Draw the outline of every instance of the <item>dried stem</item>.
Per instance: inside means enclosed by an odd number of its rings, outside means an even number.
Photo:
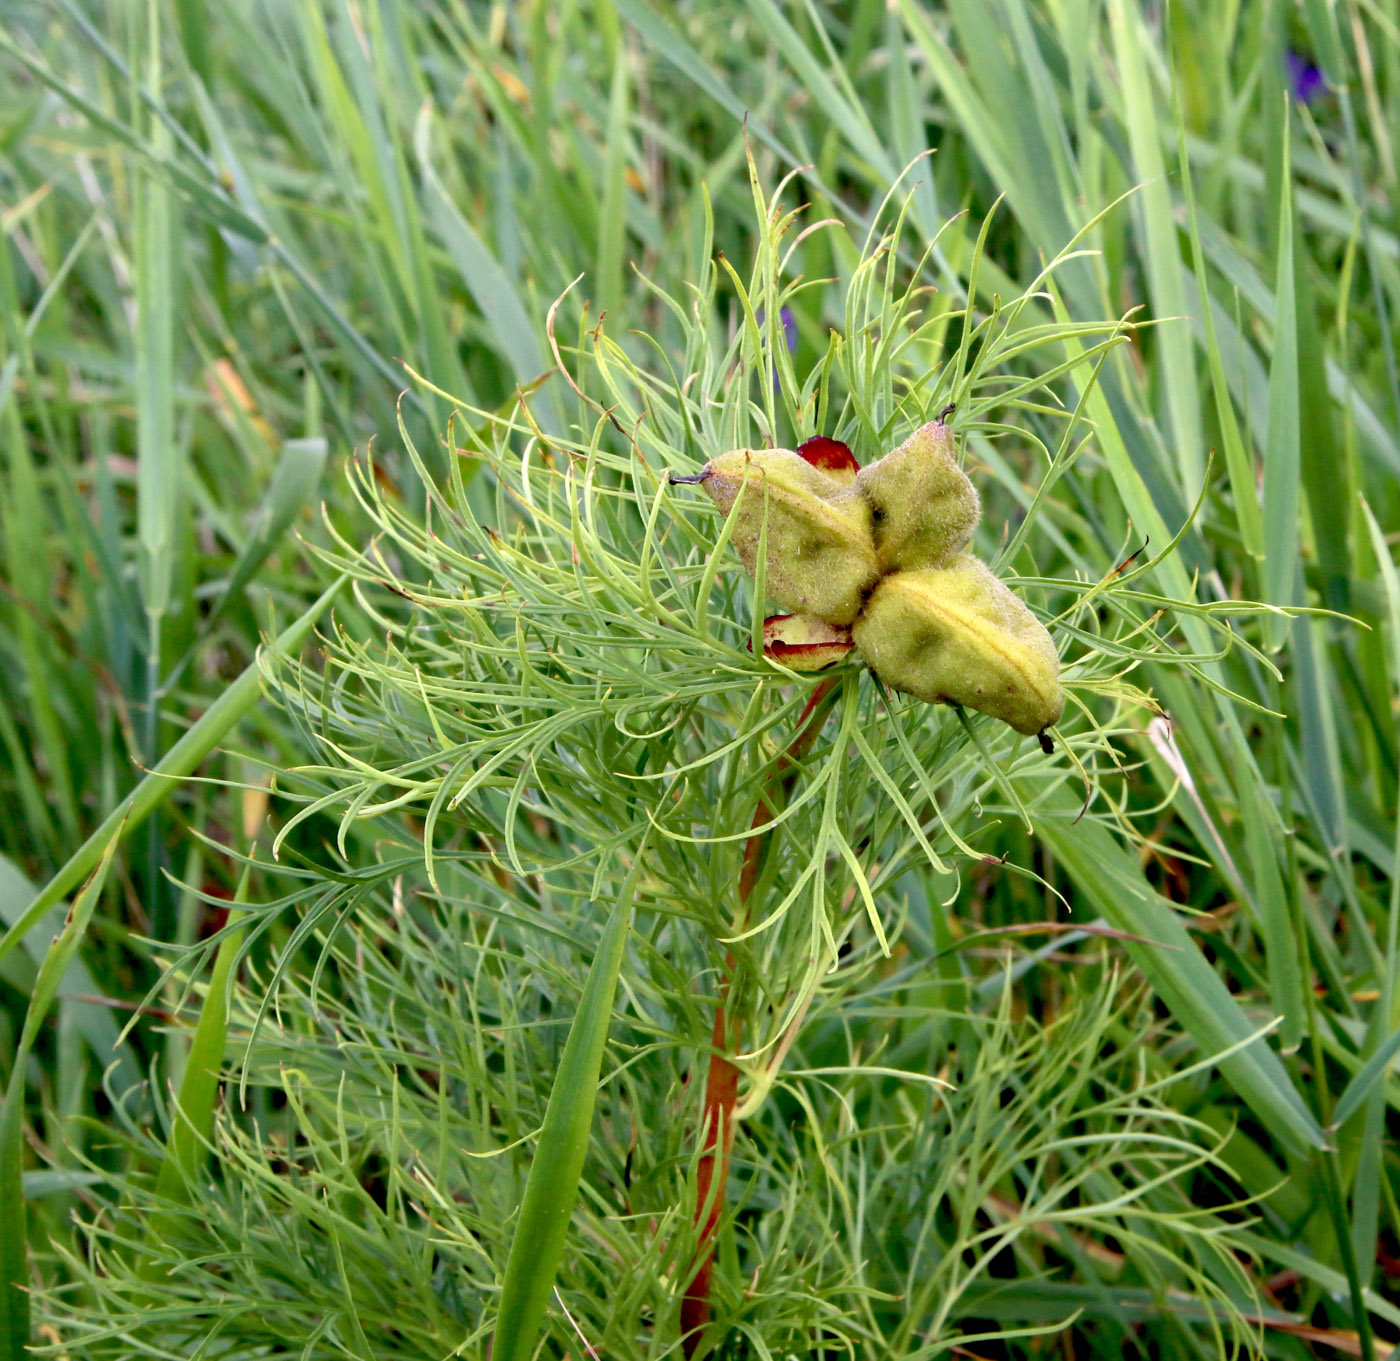
[[[728,1015],[728,1003],[736,965],[733,952],[727,952],[716,1008],[702,1124],[703,1149],[697,1171],[696,1223],[702,1223],[697,1251],[697,1268],[681,1304],[681,1323],[684,1355],[689,1359],[697,1354],[710,1313],[710,1293],[714,1254],[714,1239],[723,1205],[733,1142],[739,1071],[730,1056],[738,1052],[742,1037],[742,1018]],[[803,756],[818,736],[829,710],[817,711],[839,684],[838,678],[824,681],[813,692],[798,721],[796,733],[776,765],[769,789],[760,797],[750,826],[757,828],[770,821],[786,799],[796,774],[793,763]],[[739,879],[734,929],[740,932],[747,923],[749,903],[759,879],[772,830],[754,831],[746,843]]]

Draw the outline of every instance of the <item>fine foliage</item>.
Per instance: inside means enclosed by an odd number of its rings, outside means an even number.
[[[0,31],[0,318],[0,536],[0,914],[2,1361],[39,1351],[81,1357],[784,1357],[1096,1354],[1301,1357],[1314,1344],[1370,1358],[1397,1336],[1396,994],[1400,397],[1395,350],[1400,33],[1377,5],[1045,4],[654,4],[64,4]],[[824,671],[791,670],[774,646],[765,522],[686,483],[721,453],[839,439],[867,467],[947,409],[954,456],[981,500],[969,551],[1050,632],[1065,709],[1018,723],[893,690],[844,642]]]

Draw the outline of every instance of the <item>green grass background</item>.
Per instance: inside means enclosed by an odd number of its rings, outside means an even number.
[[[1158,585],[1174,597],[1316,608],[1244,625],[1278,670],[1245,652],[1152,676],[1180,756],[1139,727],[1122,742],[1137,844],[1065,818],[1030,838],[1009,818],[977,848],[1033,867],[1088,917],[1124,929],[1170,901],[1193,963],[1167,978],[1104,937],[962,937],[1063,916],[1034,879],[970,868],[950,919],[950,883],[908,876],[911,953],[862,1007],[820,1019],[805,1067],[847,1056],[935,1073],[949,1043],[940,960],[958,959],[963,1094],[935,1118],[895,1082],[810,1095],[806,1129],[785,1097],[745,1173],[750,1199],[720,1248],[730,1355],[937,1355],[959,1337],[973,1354],[1218,1354],[1234,1341],[1256,1353],[1380,1355],[1400,1334],[1400,1211],[1396,1197],[1399,710],[1400,316],[1400,17],[1384,0],[1000,0],[688,3],[12,3],[0,48],[0,922],[0,1030],[5,1186],[0,1205],[5,1271],[34,1294],[7,1294],[0,1356],[19,1358],[28,1339],[68,1356],[484,1356],[528,1159],[472,1164],[460,1146],[503,1148],[535,1131],[601,920],[561,906],[562,936],[522,968],[457,901],[390,941],[367,910],[340,933],[268,911],[240,959],[181,953],[224,926],[218,900],[305,906],[337,827],[308,817],[287,836],[280,875],[257,853],[289,818],[268,774],[311,761],[308,732],[258,690],[257,643],[303,616],[333,580],[297,540],[369,533],[343,469],[373,439],[381,494],[412,497],[397,421],[437,467],[451,403],[404,373],[489,411],[551,370],[545,315],[571,281],[616,337],[641,328],[675,355],[687,334],[658,290],[681,298],[720,252],[743,273],[761,244],[745,153],[769,186],[799,166],[789,197],[846,228],[804,244],[803,277],[845,279],[883,200],[913,161],[902,248],[938,310],[1012,299],[1105,207],[1042,305],[1044,322],[1153,317],[1100,371],[1087,450],[1051,491],[1060,557],[1019,570],[1096,576],[1145,538],[1163,547],[1200,506]],[[638,1076],[639,1133],[613,1108],[594,1130],[543,1354],[660,1355],[673,1346],[687,1109],[674,1082]],[[399,1094],[395,1049],[416,1015],[459,1064],[452,1083]],[[1275,1057],[1246,1080],[1207,1063],[1232,1038],[1212,1009],[1221,982]],[[793,301],[798,374],[819,361],[841,316],[835,284]],[[1030,503],[1037,466],[985,439],[976,448],[1006,519]],[[615,1192],[628,1158],[653,1168],[647,1257]],[[169,1093],[213,1055],[243,1074],[242,1103],[195,1080],[182,1126]],[[545,429],[579,419],[578,405],[556,374],[530,397]],[[386,855],[376,829],[353,831],[336,864],[344,883]],[[343,594],[335,618],[355,637],[378,627],[362,596]],[[188,759],[145,782],[133,817],[109,816],[183,737]],[[1182,1146],[1152,1189],[1150,1130],[1169,1129]],[[1103,1139],[1078,1185],[1065,1131]],[[1300,100],[1290,52],[1318,67],[1323,88]],[[217,985],[164,968],[178,958],[224,968]],[[246,1041],[275,976],[278,1025]],[[35,912],[36,895],[86,842],[90,849]],[[1188,622],[1177,645],[1204,653],[1219,643]],[[410,872],[412,829],[383,833]],[[715,325],[738,324],[733,293],[714,301]],[[436,1139],[438,1180],[410,1171]],[[605,1062],[647,1051],[643,1027]]]

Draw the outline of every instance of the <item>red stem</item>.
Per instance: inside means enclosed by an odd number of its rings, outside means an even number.
[[[733,1143],[739,1071],[729,1056],[739,1051],[742,1037],[742,1018],[727,1016],[727,1007],[736,965],[734,954],[726,951],[725,967],[716,1008],[702,1122],[703,1147],[697,1170],[697,1225],[702,1221],[695,1273],[683,1297],[680,1317],[683,1351],[688,1361],[695,1356],[711,1314],[710,1296],[714,1259],[714,1239],[723,1206]],[[832,678],[814,689],[798,721],[796,733],[777,763],[769,791],[761,795],[750,826],[757,829],[772,819],[775,805],[784,802],[796,773],[791,766],[805,753],[819,733],[826,716],[815,711],[839,682]],[[742,930],[748,916],[748,905],[760,875],[765,851],[772,829],[752,832],[745,846],[739,881],[734,931]]]

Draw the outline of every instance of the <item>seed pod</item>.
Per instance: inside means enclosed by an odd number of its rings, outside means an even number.
[[[870,507],[853,485],[843,485],[792,450],[732,450],[709,462],[697,477],[670,480],[699,484],[727,515],[743,488],[747,487],[732,530],[732,541],[748,571],[755,572],[765,514],[767,518],[765,573],[766,593],[787,610],[814,615],[830,624],[852,624],[879,572],[872,535]]]
[[[882,572],[905,571],[944,565],[967,546],[980,514],[979,495],[957,463],[951,429],[940,420],[920,426],[901,446],[859,472],[855,483],[872,508],[875,540]]]
[[[980,559],[964,554],[945,567],[891,574],[882,579],[853,628],[855,642],[876,675],[888,686],[929,702],[954,703],[989,714],[1026,735],[1038,735],[1058,720],[1063,710],[1058,656],[1047,630]]]
[[[795,452],[808,463],[824,472],[835,481],[843,485],[848,485],[856,480],[859,470],[859,465],[848,445],[841,441],[830,437],[818,435],[808,439],[798,446]]]
[[[854,647],[850,628],[830,624],[813,616],[801,614],[785,614],[766,617],[763,626],[763,654],[793,671],[808,672],[822,670],[843,660]]]

